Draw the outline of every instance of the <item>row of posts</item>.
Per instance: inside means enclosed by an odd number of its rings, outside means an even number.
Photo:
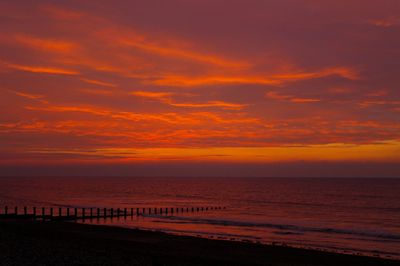
[[[73,208],[73,213],[70,212],[70,208],[66,208],[66,215],[63,215],[62,209],[60,206],[58,209],[58,217],[63,218],[99,218],[103,217],[105,218],[110,217],[133,216],[135,213],[137,216],[145,214],[152,215],[152,214],[156,215],[180,213],[199,212],[213,210],[219,210],[227,208],[225,207],[218,206],[216,207],[207,207],[165,208],[130,208],[129,213],[127,208],[120,209],[120,208],[115,209],[113,208],[109,209],[105,208],[81,208],[81,216],[78,216],[79,208]],[[54,208],[51,207],[48,215],[46,215],[46,208],[44,207],[41,208],[41,215],[37,215],[37,208],[32,206],[32,214],[28,214],[28,208],[24,206],[23,211],[23,215],[26,216],[34,216],[32,217],[42,216],[43,218],[48,217],[52,218],[57,216],[54,215]],[[4,206],[4,215],[19,215],[18,207],[14,207],[14,213],[9,213],[8,206]]]

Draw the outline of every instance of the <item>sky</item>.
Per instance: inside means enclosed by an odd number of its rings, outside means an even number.
[[[400,2],[396,0],[331,1],[303,0],[248,0],[92,1],[6,1],[0,3],[0,175],[162,175],[334,176],[400,176]]]

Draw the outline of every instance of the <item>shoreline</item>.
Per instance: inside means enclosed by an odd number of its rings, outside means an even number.
[[[98,225],[102,226],[123,228],[148,232],[161,233],[177,236],[190,237],[213,240],[218,241],[223,241],[244,243],[248,243],[267,246],[292,248],[304,250],[317,251],[336,254],[355,255],[353,256],[387,259],[389,260],[400,261],[400,257],[388,252],[381,255],[378,251],[375,252],[367,250],[358,250],[347,248],[336,248],[338,249],[333,248],[317,246],[310,246],[295,244],[286,243],[281,241],[274,241],[270,242],[266,241],[256,240],[248,238],[243,238],[239,235],[231,236],[227,236],[223,234],[219,234],[195,232],[188,231],[153,229],[155,228],[147,228],[128,226],[122,224],[104,223],[96,223],[77,221],[76,223],[92,225]]]
[[[0,265],[69,265],[74,264],[97,265],[200,265],[209,264],[213,265],[307,265],[311,266],[338,265],[400,265],[400,261],[383,258],[338,253],[309,249],[305,249],[280,245],[270,245],[237,241],[224,240],[172,234],[156,231],[133,229],[115,226],[64,222],[51,222],[8,220],[0,220]]]

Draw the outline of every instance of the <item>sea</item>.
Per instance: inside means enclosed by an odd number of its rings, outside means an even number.
[[[103,219],[88,219],[81,222],[96,224],[117,226],[223,240],[250,242],[297,247],[335,252],[400,259],[400,179],[374,178],[253,178],[247,177],[237,178],[217,177],[213,178],[153,177],[0,177],[0,213],[4,213],[4,205],[11,210],[17,205],[20,209],[27,205],[29,212],[34,205],[40,213],[41,207],[54,207],[56,215],[59,207],[128,209],[133,208],[178,208],[178,211],[149,214],[147,210],[143,215]],[[211,207],[223,208],[211,210]]]

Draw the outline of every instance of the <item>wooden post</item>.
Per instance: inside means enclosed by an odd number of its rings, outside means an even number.
[[[53,217],[53,208],[51,206],[50,211],[50,217]]]
[[[145,208],[142,209],[142,213],[144,216],[145,212]]]
[[[139,208],[136,208],[136,215],[139,216]]]
[[[208,211],[208,207],[206,207],[206,211]]]
[[[59,207],[59,217],[62,217],[62,209],[63,208]]]
[[[186,211],[187,212],[189,212],[189,208],[187,206]]]
[[[192,206],[191,211],[194,212],[194,207],[193,208]]]
[[[36,217],[36,207],[33,207],[33,215],[35,219]]]
[[[168,208],[166,206],[165,210],[166,208],[166,214],[168,214]]]
[[[70,211],[69,207],[67,207],[66,212],[66,216],[69,217],[70,215]]]
[[[184,208],[181,208],[181,212],[183,213],[184,212]]]
[[[160,214],[164,213],[163,212],[161,207],[160,210]]]
[[[18,215],[18,207],[16,205],[15,210],[15,215]]]
[[[124,216],[126,219],[127,215],[127,208],[124,208]]]
[[[5,206],[4,209],[4,214],[7,215],[8,213],[8,206]]]
[[[97,208],[97,217],[99,220],[100,216],[100,208]]]
[[[179,208],[176,208],[176,212],[179,213]]]
[[[90,208],[90,218],[94,217],[93,216],[93,208]]]
[[[111,218],[113,218],[114,212],[112,207],[111,209],[111,213],[110,214]]]
[[[199,207],[197,207],[197,212],[199,212]]]
[[[171,208],[171,214],[173,215],[174,212],[174,208],[172,206]]]
[[[201,207],[201,211],[204,211],[204,207]]]
[[[148,210],[148,214],[151,215],[151,208],[149,206]]]
[[[82,218],[85,219],[85,208],[82,208]]]
[[[77,217],[78,216],[78,212],[77,208],[74,208],[74,216]]]
[[[103,212],[104,218],[108,217],[107,216],[107,209],[105,208],[104,207]]]
[[[132,217],[133,215],[133,209],[132,207],[130,213]]]
[[[25,205],[24,210],[24,214],[26,217],[27,213],[27,207]]]
[[[157,208],[155,206],[154,211],[154,213],[157,214]]]
[[[45,207],[42,207],[42,216],[44,220],[45,214]]]

